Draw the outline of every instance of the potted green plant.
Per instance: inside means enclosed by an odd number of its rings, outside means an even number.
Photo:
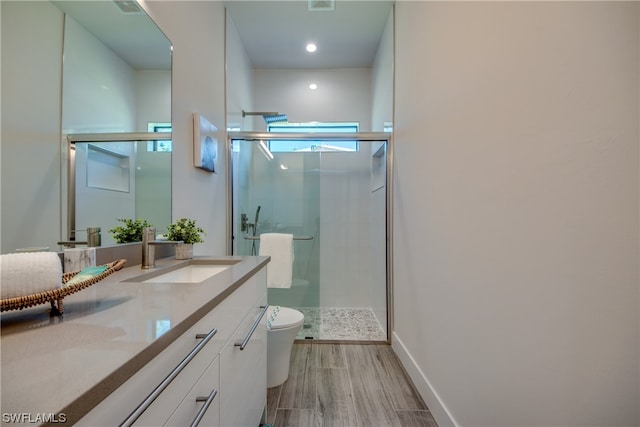
[[[205,242],[201,237],[206,234],[203,229],[197,226],[195,220],[185,218],[181,218],[168,226],[167,239],[171,241],[181,241],[184,243],[176,246],[176,259],[189,259],[193,257],[193,244]]]
[[[142,235],[144,227],[154,227],[145,220],[139,219],[134,220],[130,219],[116,219],[125,224],[122,226],[116,226],[108,231],[110,232],[117,243],[125,243],[142,241]]]

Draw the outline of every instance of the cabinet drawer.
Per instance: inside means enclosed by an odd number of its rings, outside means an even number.
[[[219,359],[216,358],[190,391],[164,426],[171,426],[180,427],[192,425],[197,417],[201,416],[197,425],[211,427],[221,426],[219,417],[220,411],[219,372]]]
[[[145,410],[139,416],[135,421],[135,426],[159,426],[164,424],[178,406],[183,400],[189,391],[212,363],[216,356],[211,357],[207,349],[208,343],[191,359],[185,358],[175,369],[181,369],[164,389],[160,384],[155,390],[160,390],[160,392]],[[215,333],[215,329],[209,332],[211,334]]]

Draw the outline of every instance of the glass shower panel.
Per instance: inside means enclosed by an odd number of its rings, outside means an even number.
[[[319,254],[318,250],[319,226],[319,159],[316,153],[272,153],[259,142],[233,140],[232,145],[233,179],[234,189],[233,205],[234,215],[234,254],[243,255],[259,255],[259,236],[263,233],[285,233],[294,235],[294,249],[293,280],[291,288],[281,289],[274,288],[268,290],[268,299],[270,304],[292,307],[319,307]]]
[[[232,146],[234,255],[259,254],[259,234],[271,232],[294,234],[294,244],[293,285],[287,289],[268,288],[268,304],[292,307],[304,313],[306,319],[297,339],[352,340],[386,341],[387,337],[387,302],[386,169],[387,141],[359,141],[357,151],[324,151],[304,150],[288,152],[270,152],[268,143],[257,140],[232,140]]]

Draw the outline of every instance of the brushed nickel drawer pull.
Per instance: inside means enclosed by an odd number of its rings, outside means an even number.
[[[260,321],[266,312],[269,306],[268,304],[264,306],[260,306],[261,310],[262,309],[258,317],[252,326],[250,330],[247,335],[242,342],[243,343],[236,343],[235,346],[240,348],[239,349],[240,351],[244,350],[248,343],[251,337],[255,331]]]
[[[120,426],[123,427],[129,427],[143,414],[155,400],[190,362],[214,336],[217,332],[217,328],[213,328],[190,352],[169,374],[125,420]]]
[[[217,389],[213,389],[208,397],[197,397],[195,402],[205,402],[201,409],[199,410],[190,426],[191,427],[197,427],[211,404],[218,393]]]

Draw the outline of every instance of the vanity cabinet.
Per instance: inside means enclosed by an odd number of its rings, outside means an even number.
[[[229,427],[234,426],[259,426],[266,404],[266,380],[267,334],[265,313],[266,307],[266,269],[262,268],[230,294],[184,333],[177,338],[79,421],[78,426],[103,426],[124,425],[147,426],[187,426],[192,425]]]

